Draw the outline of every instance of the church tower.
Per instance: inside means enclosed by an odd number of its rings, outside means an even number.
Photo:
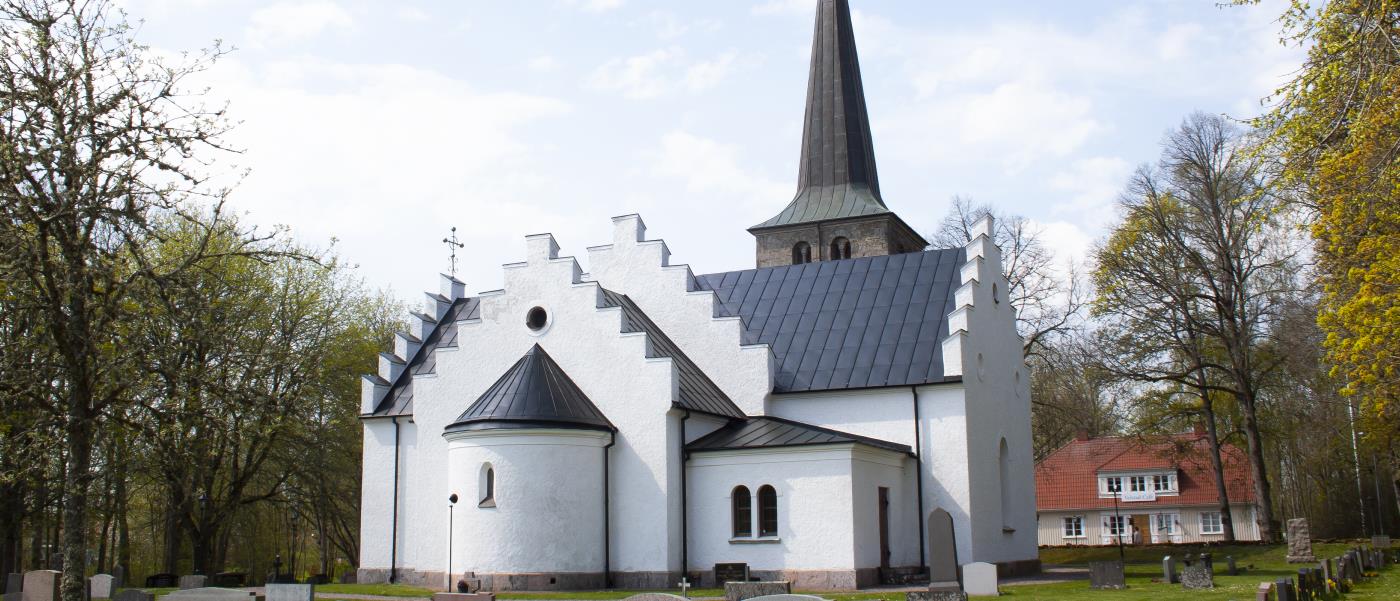
[[[822,261],[922,251],[929,243],[887,207],[881,197],[848,0],[819,0],[806,106],[797,195],[780,214],[748,229],[756,238],[758,268]]]

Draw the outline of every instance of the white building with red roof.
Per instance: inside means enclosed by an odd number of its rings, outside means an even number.
[[[1194,433],[1151,439],[1132,437],[1077,438],[1035,464],[1039,546],[1100,545],[1125,544],[1205,543],[1222,541],[1227,523],[1232,523],[1236,541],[1259,541],[1256,505],[1246,455],[1237,447],[1223,443],[1224,482],[1230,509],[1228,518],[1221,509],[1217,483],[1211,465],[1208,441],[1203,433]]]

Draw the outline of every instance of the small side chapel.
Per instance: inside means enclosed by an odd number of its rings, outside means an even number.
[[[757,268],[705,275],[671,263],[665,241],[649,238],[639,215],[615,216],[613,240],[587,249],[588,273],[547,234],[527,236],[523,261],[504,266],[504,289],[467,296],[463,283],[445,275],[414,322],[364,381],[361,409],[364,429],[360,582],[399,582],[442,588],[466,578],[489,590],[666,589],[686,578],[697,586],[715,586],[715,564],[746,563],[755,578],[790,580],[798,589],[849,589],[887,583],[947,579],[947,566],[991,561],[1007,574],[1038,569],[1028,377],[990,220],[980,222],[966,247],[935,249],[885,205],[880,189],[847,0],[819,0],[797,194],[778,215],[749,229],[756,239]]]

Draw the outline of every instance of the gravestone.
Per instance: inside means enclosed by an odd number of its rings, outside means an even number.
[[[205,588],[208,580],[207,576],[203,575],[187,575],[179,577],[178,584],[178,588],[182,590],[200,589]]]
[[[1391,549],[1392,544],[1389,535],[1375,535],[1371,537],[1371,547],[1375,549],[1386,550]]]
[[[105,574],[98,574],[93,576],[89,580],[89,590],[90,598],[95,599],[111,599],[113,592],[113,576]]]
[[[202,587],[204,588],[184,589],[169,594],[162,597],[162,601],[264,601],[264,597],[251,591],[239,589],[229,589],[213,587]]]
[[[435,593],[431,596],[432,601],[495,601],[495,593],[491,592],[485,592],[483,593]]]
[[[622,601],[687,601],[685,597],[666,593],[643,593],[628,597]]]
[[[1233,556],[1226,556],[1227,568],[1227,574],[1233,576],[1238,574],[1238,570],[1236,562]]]
[[[1309,525],[1306,518],[1295,518],[1287,521],[1286,535],[1288,546],[1286,561],[1290,563],[1312,563],[1317,561],[1313,554],[1311,542]]]
[[[1180,579],[1184,589],[1209,589],[1214,588],[1212,564],[1204,553],[1200,558],[1184,560]]]
[[[984,562],[975,562],[963,566],[963,589],[969,596],[999,596],[996,565]]]
[[[943,590],[962,591],[958,577],[958,565],[952,516],[945,510],[938,508],[929,515],[927,527],[927,536],[930,552],[929,564],[930,572],[929,591],[939,591]]]
[[[1263,582],[1258,585],[1256,592],[1255,601],[1276,601],[1274,593],[1275,584],[1268,582]]]
[[[1329,592],[1335,592],[1336,588],[1334,584],[1335,578],[1335,569],[1332,564],[1332,560],[1328,559],[1320,562],[1319,566],[1325,589]]]
[[[145,580],[145,588],[175,588],[178,584],[178,576],[166,573],[162,573],[149,576]]]
[[[793,594],[783,594],[779,595],[772,595],[760,597],[755,597],[749,601],[826,601],[821,597],[811,595]]]
[[[791,583],[787,581],[763,581],[759,582],[725,582],[724,587],[726,601],[742,601],[757,597],[787,594],[791,594]]]
[[[118,565],[113,568],[112,572],[113,580],[112,585],[114,593],[126,587],[126,569],[122,566]]]
[[[315,585],[311,584],[268,584],[265,588],[265,593],[266,601],[314,601],[315,597]]]
[[[727,582],[748,582],[750,578],[750,571],[747,563],[718,563],[714,565],[713,571],[716,585],[721,586]]]
[[[1126,588],[1123,561],[1097,561],[1089,563],[1091,589],[1121,589]]]
[[[22,592],[23,586],[23,575],[15,573],[11,573],[7,575],[6,584],[5,592],[6,594],[13,593],[17,593]]]
[[[22,597],[23,601],[55,601],[60,597],[59,590],[61,573],[53,570],[37,570],[24,573]]]
[[[1297,601],[1293,584],[1291,579],[1281,579],[1276,582],[1277,601]]]
[[[1163,578],[1163,582],[1170,584],[1174,584],[1179,582],[1175,560],[1172,556],[1169,555],[1164,557],[1162,562]]]
[[[154,594],[138,589],[125,589],[118,592],[112,601],[155,601]]]
[[[967,594],[960,590],[944,590],[926,590],[906,592],[906,597],[905,601],[968,601]]]

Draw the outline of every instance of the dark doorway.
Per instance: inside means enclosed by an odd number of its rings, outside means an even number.
[[[886,487],[878,487],[879,509],[879,523],[880,559],[880,567],[888,569],[890,566],[890,559],[891,555],[889,539],[889,489]]]

